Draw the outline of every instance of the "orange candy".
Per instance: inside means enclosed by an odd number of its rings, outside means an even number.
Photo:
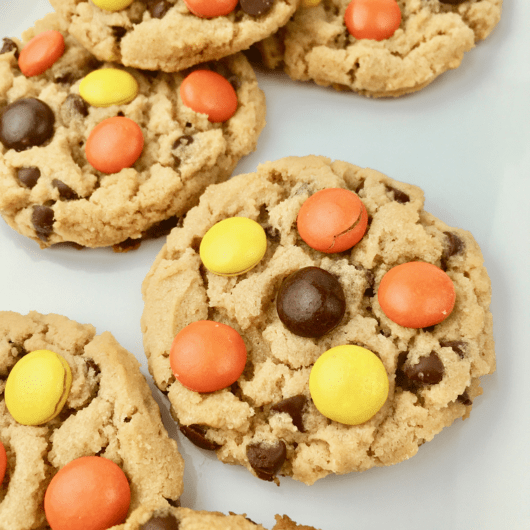
[[[63,467],[52,479],[45,493],[44,508],[47,520],[53,530],[104,530],[121,523],[125,520],[129,507],[131,494],[129,484],[125,475],[119,466],[110,460],[97,456],[85,456],[72,461]]]
[[[373,39],[379,41],[390,38],[398,28],[401,22],[401,12],[396,0],[352,0],[346,9],[344,19],[347,28],[350,34],[357,39]]]
[[[452,312],[455,302],[456,295],[454,286],[450,277],[441,269],[432,264],[423,262],[408,262],[392,268],[382,278],[378,291],[378,300],[381,307],[386,316],[399,325],[411,328],[424,328],[440,323]]]
[[[221,75],[215,72],[207,70],[195,70],[185,78],[180,87],[180,95],[184,105],[199,113],[207,114],[209,121],[214,123],[227,121],[236,112],[238,103],[236,92],[228,80]]]
[[[3,481],[5,474],[7,466],[7,456],[6,451],[4,446],[1,441],[0,444],[0,486]]]
[[[196,16],[204,18],[210,18],[227,15],[233,11],[237,5],[239,0],[184,0],[189,10]]]
[[[367,229],[368,217],[366,209],[360,198],[354,192],[340,188],[328,188],[315,193],[306,200],[300,209],[297,220],[297,229],[303,240],[312,248],[327,253],[341,252],[350,248],[360,241]]]
[[[96,169],[106,174],[116,173],[127,167],[131,167],[140,156],[144,145],[144,139],[141,129],[134,121],[124,117],[116,116],[105,120],[98,124],[91,132],[86,143],[85,150],[88,162]]]
[[[212,321],[203,320],[194,322],[181,330],[174,339],[170,352],[170,365],[175,376],[185,387],[198,392],[211,392],[228,387],[237,380],[243,371],[247,357],[247,351],[243,340],[237,331],[227,325]]]
[[[59,31],[53,30],[48,30],[37,35],[27,43],[20,53],[18,62],[21,72],[27,77],[35,76],[41,74],[49,68],[63,55],[65,48],[64,36]]]

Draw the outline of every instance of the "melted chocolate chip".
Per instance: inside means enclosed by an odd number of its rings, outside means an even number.
[[[286,445],[281,439],[274,444],[264,443],[252,443],[247,446],[246,451],[247,457],[251,466],[259,478],[263,480],[272,481],[284,463],[286,456]]]
[[[172,150],[175,150],[180,147],[185,147],[192,144],[194,140],[193,136],[189,135],[184,135],[176,139],[174,143],[173,142]],[[180,166],[181,160],[177,155],[173,154],[175,167],[176,168]]]
[[[306,397],[302,395],[297,395],[286,399],[270,407],[272,412],[286,413],[291,416],[293,424],[301,432],[305,432],[304,425],[303,427],[302,413],[307,401]]]
[[[466,390],[462,394],[457,397],[457,402],[458,402],[466,406],[471,406],[473,403]]]
[[[172,514],[167,516],[154,516],[150,518],[147,522],[140,526],[140,530],[178,530],[179,526],[179,522]]]
[[[375,275],[372,271],[367,269],[365,272],[366,279],[369,285],[365,290],[363,296],[372,298],[375,294],[374,288],[375,282]]]
[[[440,0],[440,2],[446,4],[457,5],[462,3],[467,0]]]
[[[431,352],[429,356],[420,358],[417,364],[413,365],[403,365],[403,372],[408,379],[410,381],[414,383],[432,385],[439,383],[443,379],[444,371],[444,365],[435,352]]]
[[[112,31],[115,38],[118,42],[124,37],[127,32],[127,28],[120,26],[111,26]]]
[[[16,43],[11,39],[7,38],[3,38],[3,45],[0,51],[0,55],[1,54],[9,53],[14,51],[15,52],[14,56],[18,59],[19,55],[18,47]]]
[[[53,231],[54,215],[53,209],[47,206],[40,205],[36,205],[33,209],[32,216],[32,223],[36,232],[38,237],[43,240],[46,241]]]
[[[462,239],[454,233],[450,232],[444,232],[446,238],[444,248],[442,253],[441,262],[441,267],[443,271],[447,270],[448,261],[452,256],[463,253],[464,248],[464,243]]]
[[[214,451],[220,448],[220,445],[207,439],[206,436],[206,430],[199,425],[194,424],[187,426],[183,425],[179,425],[179,428],[181,431],[193,444],[202,449]]]
[[[175,500],[168,498],[166,498],[167,501],[171,506],[176,507],[180,507],[181,505],[181,503],[180,498]]]
[[[173,216],[154,225],[142,233],[142,240],[158,238],[159,237],[167,236],[176,225],[178,224],[179,218],[175,216]]]
[[[153,18],[162,19],[167,12],[172,6],[172,4],[166,0],[148,0],[148,9],[150,14]]]
[[[36,185],[39,178],[40,178],[41,173],[38,167],[27,167],[23,168],[19,168],[17,172],[17,177],[20,182],[25,186],[31,189]]]
[[[53,111],[47,104],[40,100],[35,98],[24,98],[14,102],[4,108],[0,117],[0,140],[6,148],[18,151],[22,151],[35,146],[39,146],[43,144],[53,136],[55,117]]]
[[[449,347],[463,359],[465,356],[466,351],[467,343],[463,341],[440,341],[440,346],[443,347]]]
[[[288,330],[299,336],[316,338],[320,337],[334,328],[339,324],[344,314],[346,306],[344,292],[339,282],[332,274],[318,267],[306,267],[295,272],[285,278],[279,289],[277,299],[277,309],[279,318]]]
[[[86,102],[79,95],[75,94],[69,94],[65,100],[61,108],[63,114],[65,114],[66,118],[65,120],[63,116],[64,121],[68,121],[69,118],[73,115],[80,115],[84,117],[88,116],[88,107]]]
[[[141,244],[141,238],[132,239],[134,238],[128,238],[123,241],[112,246],[114,253],[123,253],[138,249]]]
[[[389,191],[393,193],[394,199],[397,202],[402,204],[407,203],[411,200],[410,199],[409,195],[404,192],[393,187],[387,185],[386,187]]]
[[[52,179],[52,185],[58,189],[59,193],[61,199],[66,200],[76,200],[80,198],[77,193],[65,183],[58,179]]]
[[[240,5],[242,10],[247,14],[253,16],[259,16],[268,12],[272,7],[274,0],[240,0]]]
[[[101,373],[101,371],[99,367],[95,362],[95,361],[89,358],[84,360],[87,366],[87,369],[92,369],[95,373],[97,375]]]

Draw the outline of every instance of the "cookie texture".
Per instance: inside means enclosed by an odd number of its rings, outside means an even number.
[[[299,4],[299,0],[276,0],[270,1],[254,0],[251,12],[258,10],[263,14],[248,14],[238,3],[234,11],[225,16],[217,16],[210,18],[199,17],[190,12],[184,0],[159,0],[135,1],[124,10],[113,12],[105,11],[87,0],[52,0],[51,4],[68,24],[68,31],[99,59],[105,61],[113,61],[138,68],[174,72],[205,61],[216,60],[247,48],[252,44],[271,35],[288,21]]]
[[[500,20],[502,5],[502,0],[466,0],[462,2],[444,2],[440,0],[397,0],[402,16],[401,24],[392,37],[381,41],[369,39],[356,39],[350,35],[344,22],[344,15],[350,0],[324,0],[315,7],[306,7],[302,4],[289,23],[276,34],[259,43],[263,61],[270,69],[282,65],[291,78],[297,80],[312,80],[322,86],[332,86],[339,90],[353,90],[364,95],[373,97],[398,96],[419,90],[427,85],[444,72],[459,67],[465,53],[473,48],[477,42],[487,37]]]
[[[155,502],[163,506],[177,502],[182,492],[183,462],[175,441],[169,437],[162,424],[159,409],[133,355],[121,347],[108,331],[96,336],[93,326],[79,324],[62,316],[53,314],[45,315],[34,312],[24,315],[12,312],[0,312],[0,439],[6,450],[8,458],[7,472],[0,490],[0,527],[4,530],[48,529],[43,507],[43,500],[46,488],[55,473],[69,462],[82,456],[97,455],[112,460],[125,472],[131,488],[130,514],[141,505]],[[12,367],[27,353],[41,349],[48,349],[64,357],[71,369],[73,378],[71,389],[65,406],[56,418],[41,426],[28,426],[17,423],[6,408],[4,397],[5,384]]]
[[[138,94],[129,103],[98,107],[88,104],[79,94],[79,85],[88,74],[99,69],[124,68],[112,63],[101,63],[68,34],[56,14],[50,14],[23,35],[25,41],[46,30],[55,29],[64,33],[66,48],[62,57],[43,73],[27,78],[19,70],[16,56],[23,43],[10,39],[0,55],[0,108],[2,112],[2,133],[5,137],[18,116],[11,105],[29,103],[36,107],[32,112],[46,114],[44,133],[37,138],[29,132],[23,145],[0,144],[0,213],[11,227],[45,247],[57,243],[70,242],[89,247],[101,247],[121,244],[126,248],[149,236],[170,219],[180,216],[196,203],[207,185],[227,179],[239,160],[254,149],[265,122],[265,100],[252,69],[243,55],[239,54],[200,67],[216,71],[232,82],[237,94],[237,111],[223,123],[210,123],[207,115],[196,112],[182,103],[179,88],[187,72],[168,74],[126,69],[138,83]],[[85,149],[88,137],[94,128],[104,120],[116,116],[125,116],[140,126],[144,141],[141,155],[132,166],[110,174],[96,170],[87,160]]]
[[[207,189],[198,206],[189,212],[182,226],[174,228],[143,282],[142,330],[149,368],[158,387],[166,393],[181,431],[200,448],[214,450],[222,462],[242,465],[258,477],[278,481],[276,473],[310,484],[331,473],[340,474],[398,463],[414,455],[420,446],[456,419],[468,417],[474,399],[482,393],[479,377],[494,372],[495,358],[490,305],[490,283],[480,249],[470,233],[447,225],[424,210],[424,194],[418,187],[396,181],[376,171],[321,157],[286,158],[260,165],[255,174],[240,175]],[[308,383],[312,366],[325,351],[337,345],[359,345],[377,354],[389,378],[388,399],[371,420],[352,426],[329,420],[317,410],[311,399]],[[206,319],[229,324],[242,335],[248,351],[247,365],[236,383],[222,390],[203,394],[189,390],[174,379],[168,356],[175,334],[191,322]],[[423,329],[405,328],[391,321],[380,308],[377,295],[382,276],[393,266],[410,261],[424,261],[438,266],[448,274],[455,286],[456,302],[451,315],[438,325]],[[337,327],[319,338],[303,337],[290,332],[279,319],[276,303],[277,293],[285,277],[300,269],[315,266],[325,270],[338,280],[345,294],[345,313]],[[325,188],[346,188],[359,194],[370,219],[366,234],[353,249],[332,255],[314,250],[302,242],[295,225],[299,209],[309,196]],[[216,275],[204,269],[198,252],[202,237],[214,223],[237,215],[256,220],[267,233],[268,246],[264,258],[249,272],[232,278]],[[426,359],[434,360],[437,372],[436,383],[424,381],[419,373]]]

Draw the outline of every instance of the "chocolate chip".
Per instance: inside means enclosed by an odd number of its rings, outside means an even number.
[[[252,443],[247,445],[246,452],[249,462],[258,477],[263,480],[272,481],[277,473],[281,469],[286,457],[286,446],[282,439],[273,444],[264,442],[260,443]]]
[[[25,167],[23,168],[19,168],[17,172],[17,177],[20,182],[25,186],[31,189],[36,185],[41,173],[38,167]]]
[[[53,209],[47,206],[39,205],[33,206],[32,219],[32,223],[36,232],[38,237],[43,240],[46,241],[53,231],[54,215]]]
[[[179,526],[179,521],[172,515],[165,516],[154,516],[150,518],[147,522],[140,526],[140,530],[178,530]]]
[[[87,368],[88,369],[92,369],[95,373],[97,375],[101,373],[101,371],[99,367],[95,362],[95,361],[89,358],[85,359],[85,361]]]
[[[180,507],[181,505],[181,503],[180,498],[175,500],[174,499],[166,498],[167,501],[171,506],[176,507]]]
[[[221,446],[215,442],[211,441],[206,438],[206,431],[202,426],[195,424],[187,426],[183,425],[179,425],[180,430],[193,444],[202,449],[214,451],[220,448]]]
[[[467,0],[440,0],[441,3],[449,4],[453,5],[457,5],[462,3]]]
[[[299,336],[315,338],[320,337],[334,328],[339,324],[344,314],[346,306],[344,292],[339,282],[332,274],[318,267],[306,267],[295,272],[285,278],[279,289],[277,299],[277,310],[279,318],[288,330]]]
[[[115,38],[118,42],[124,37],[127,32],[127,28],[120,26],[111,26],[112,31]]]
[[[148,229],[142,233],[142,240],[152,239],[165,236],[169,234],[174,227],[178,225],[179,217],[174,216],[153,225]]]
[[[138,249],[140,247],[142,239],[138,238],[134,239],[132,238],[128,238],[123,241],[112,246],[114,253],[123,253]]]
[[[61,199],[68,200],[76,200],[80,198],[77,193],[65,183],[58,179],[52,179],[52,185],[58,189],[59,193]]]
[[[372,298],[375,294],[374,288],[375,282],[375,274],[370,270],[366,270],[365,272],[365,276],[369,286],[365,289],[363,296]]]
[[[406,377],[411,381],[415,383],[431,385],[437,384],[443,379],[444,371],[444,365],[435,352],[431,352],[429,356],[420,358],[417,364],[413,365],[403,365],[403,371]]]
[[[86,102],[79,95],[75,94],[69,94],[65,100],[61,108],[61,111],[64,111],[63,121],[67,122],[72,115],[78,114],[84,117],[88,116],[88,107]]]
[[[193,143],[194,139],[193,136],[189,135],[183,135],[174,141],[172,148],[174,150],[181,146],[187,146]]]
[[[303,409],[307,401],[306,397],[302,395],[297,395],[286,399],[270,407],[272,412],[286,413],[291,416],[293,424],[301,432],[306,432],[303,425],[302,414]]]
[[[387,185],[386,187],[388,191],[392,192],[394,197],[395,201],[402,204],[406,203],[410,201],[410,199],[409,195],[404,192],[393,187]]]
[[[153,18],[161,19],[167,12],[172,6],[172,4],[166,0],[148,0],[148,8],[149,12]]]
[[[466,406],[471,406],[473,403],[466,390],[462,394],[457,397],[457,401],[462,404]]]
[[[465,356],[466,351],[467,343],[463,341],[440,341],[440,346],[443,347],[449,347],[463,359]]]
[[[240,0],[240,5],[242,10],[247,14],[253,16],[258,16],[267,13],[272,7],[274,0]]]
[[[453,256],[459,254],[463,252],[465,246],[463,240],[458,236],[454,233],[450,232],[444,232],[446,238],[441,258],[441,267],[443,271],[447,270],[448,260]]]
[[[14,56],[18,59],[19,55],[18,48],[17,44],[11,39],[7,38],[3,38],[3,45],[0,51],[0,55],[1,54],[9,53],[14,51],[15,52]]]
[[[40,100],[35,98],[24,98],[14,102],[4,108],[0,117],[0,140],[7,149],[11,148],[17,151],[22,151],[34,146],[40,146],[52,137],[54,133],[54,127],[55,117],[53,111],[47,104]]]

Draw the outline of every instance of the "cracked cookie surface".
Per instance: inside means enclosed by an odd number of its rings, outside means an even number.
[[[391,38],[380,41],[369,39],[356,39],[350,35],[344,22],[344,15],[350,0],[324,0],[315,7],[300,7],[288,24],[273,36],[259,43],[264,63],[271,68],[282,65],[290,77],[296,80],[312,80],[320,85],[333,87],[340,90],[352,90],[371,97],[397,96],[416,91],[424,87],[445,71],[456,68],[460,65],[465,52],[471,50],[477,42],[487,37],[501,18],[502,0],[468,0],[458,3],[435,0],[397,0],[402,16],[401,24]]]
[[[288,158],[260,165],[256,173],[236,176],[225,183],[209,187],[196,208],[190,210],[182,226],[174,228],[143,282],[142,332],[150,370],[158,387],[168,395],[174,416],[184,434],[198,446],[215,451],[222,462],[242,465],[261,478],[277,480],[273,472],[310,484],[331,473],[340,474],[393,464],[413,456],[421,445],[458,418],[469,416],[473,400],[482,393],[479,377],[494,372],[495,358],[490,305],[490,282],[479,247],[469,232],[448,226],[425,211],[423,192],[416,186],[398,182],[374,170],[360,168],[348,163],[310,156]],[[361,425],[351,426],[327,419],[314,407],[307,384],[312,366],[326,350],[345,343],[361,346],[375,353],[383,363],[389,382],[388,399],[376,415]],[[244,339],[248,354],[245,370],[233,386],[210,393],[200,393],[187,389],[173,376],[168,355],[175,335],[188,324],[203,319],[218,321],[234,327]],[[391,321],[383,312],[376,296],[383,275],[396,264],[417,260],[431,263],[445,271],[455,285],[456,301],[453,311],[444,321],[426,329],[405,328]],[[275,299],[283,279],[300,268],[318,266],[337,278],[345,294],[345,313],[339,325],[318,339],[293,335],[279,319]],[[326,255],[307,246],[297,233],[296,220],[300,207],[309,196],[324,188],[345,188],[358,193],[369,215],[367,234],[350,251]],[[204,234],[217,222],[233,216],[248,217],[263,226],[269,243],[264,257],[250,272],[233,277],[218,276],[204,269],[198,250]],[[435,384],[421,384],[414,374],[433,353],[443,375]],[[260,460],[270,463],[269,470],[259,466]]]
[[[299,0],[256,1],[262,8],[271,5],[269,10],[258,16],[247,14],[238,3],[235,10],[227,15],[210,18],[202,18],[191,13],[184,0],[165,0],[135,1],[124,10],[112,12],[106,11],[85,0],[52,0],[51,4],[67,22],[69,32],[99,59],[150,70],[177,71],[205,61],[216,60],[248,48],[252,44],[272,34],[287,22],[298,6]]]
[[[200,67],[216,71],[233,83],[237,96],[237,108],[234,115],[223,123],[211,123],[206,114],[196,112],[184,105],[180,97],[179,88],[187,72],[168,74],[126,69],[138,83],[138,93],[130,103],[98,107],[89,104],[78,94],[81,81],[94,70],[123,67],[110,63],[100,63],[65,31],[56,14],[51,14],[23,35],[25,43],[36,34],[52,29],[59,30],[65,35],[65,53],[44,73],[31,77],[24,76],[18,68],[17,55],[22,43],[10,39],[0,55],[0,108],[28,98],[35,98],[49,106],[53,115],[52,136],[38,141],[38,145],[21,150],[0,145],[0,213],[11,227],[45,247],[56,243],[71,242],[90,248],[137,242],[169,219],[180,216],[195,204],[207,185],[227,179],[239,160],[254,149],[265,122],[265,100],[252,69],[243,55],[239,54]],[[85,147],[91,131],[104,120],[118,115],[138,123],[144,138],[143,150],[133,166],[108,174],[97,170],[88,162]]]
[[[159,409],[133,355],[121,347],[108,331],[97,336],[92,325],[83,325],[56,314],[43,315],[33,311],[24,316],[13,312],[0,312],[0,440],[6,448],[8,459],[6,476],[0,489],[0,525],[3,530],[49,529],[43,509],[43,500],[46,488],[53,476],[70,461],[83,456],[96,455],[112,460],[125,472],[131,488],[130,514],[143,505],[155,502],[164,507],[177,502],[182,492],[183,462],[175,441],[170,439],[162,423]],[[40,426],[28,426],[17,423],[5,407],[4,392],[6,380],[12,368],[26,353],[42,349],[48,349],[64,357],[72,372],[72,384],[65,406],[57,417]]]

